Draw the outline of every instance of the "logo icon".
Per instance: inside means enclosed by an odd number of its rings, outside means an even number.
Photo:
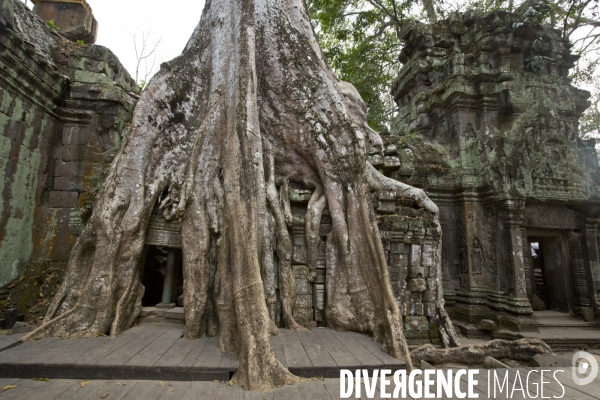
[[[595,379],[598,374],[598,362],[592,354],[582,351],[574,353],[572,360],[572,376],[574,383],[581,386],[589,384]]]

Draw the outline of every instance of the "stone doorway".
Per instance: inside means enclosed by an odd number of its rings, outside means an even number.
[[[535,233],[527,236],[529,263],[529,272],[527,289],[531,305],[534,311],[541,311],[550,310],[564,312],[568,312],[572,306],[571,301],[571,282],[569,272],[568,244],[564,235],[548,233]]]
[[[180,249],[175,249],[158,246],[148,245],[141,276],[142,283],[146,289],[142,301],[142,307],[154,307],[158,304],[172,304],[177,303],[177,299],[183,294],[183,283],[181,253]]]

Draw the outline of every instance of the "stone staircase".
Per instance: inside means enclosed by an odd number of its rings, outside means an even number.
[[[545,328],[572,328],[596,330],[600,329],[600,326],[597,321],[586,321],[572,317],[569,313],[554,311],[537,311],[533,313],[533,317],[540,329]]]
[[[155,307],[142,307],[140,314],[136,322],[136,325],[148,324],[159,325],[170,324],[185,325],[185,316],[183,307],[176,307],[169,309],[162,309]]]

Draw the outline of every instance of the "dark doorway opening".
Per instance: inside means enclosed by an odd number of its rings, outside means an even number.
[[[569,300],[568,291],[569,285],[567,272],[568,270],[561,236],[530,236],[528,239],[531,257],[531,275],[532,307],[534,311],[552,310],[565,312],[569,311]]]
[[[142,307],[152,307],[162,302],[165,286],[165,276],[167,265],[168,252],[176,252],[175,276],[170,303],[177,303],[177,299],[183,292],[183,280],[181,256],[181,250],[149,245],[148,244],[141,279],[145,289],[144,295],[142,302]]]

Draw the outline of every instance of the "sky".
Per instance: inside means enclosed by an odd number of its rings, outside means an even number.
[[[159,68],[161,62],[170,60],[181,53],[192,33],[200,20],[205,0],[87,0],[99,24],[98,38],[96,44],[104,46],[113,51],[134,78],[137,61],[135,54],[134,40],[132,35],[138,32],[138,43],[140,43],[142,30],[151,31],[149,43],[154,44],[160,39],[160,43],[157,49],[158,56],[155,65],[155,71]],[[27,3],[31,8],[31,0]],[[144,77],[140,75],[139,80]]]

